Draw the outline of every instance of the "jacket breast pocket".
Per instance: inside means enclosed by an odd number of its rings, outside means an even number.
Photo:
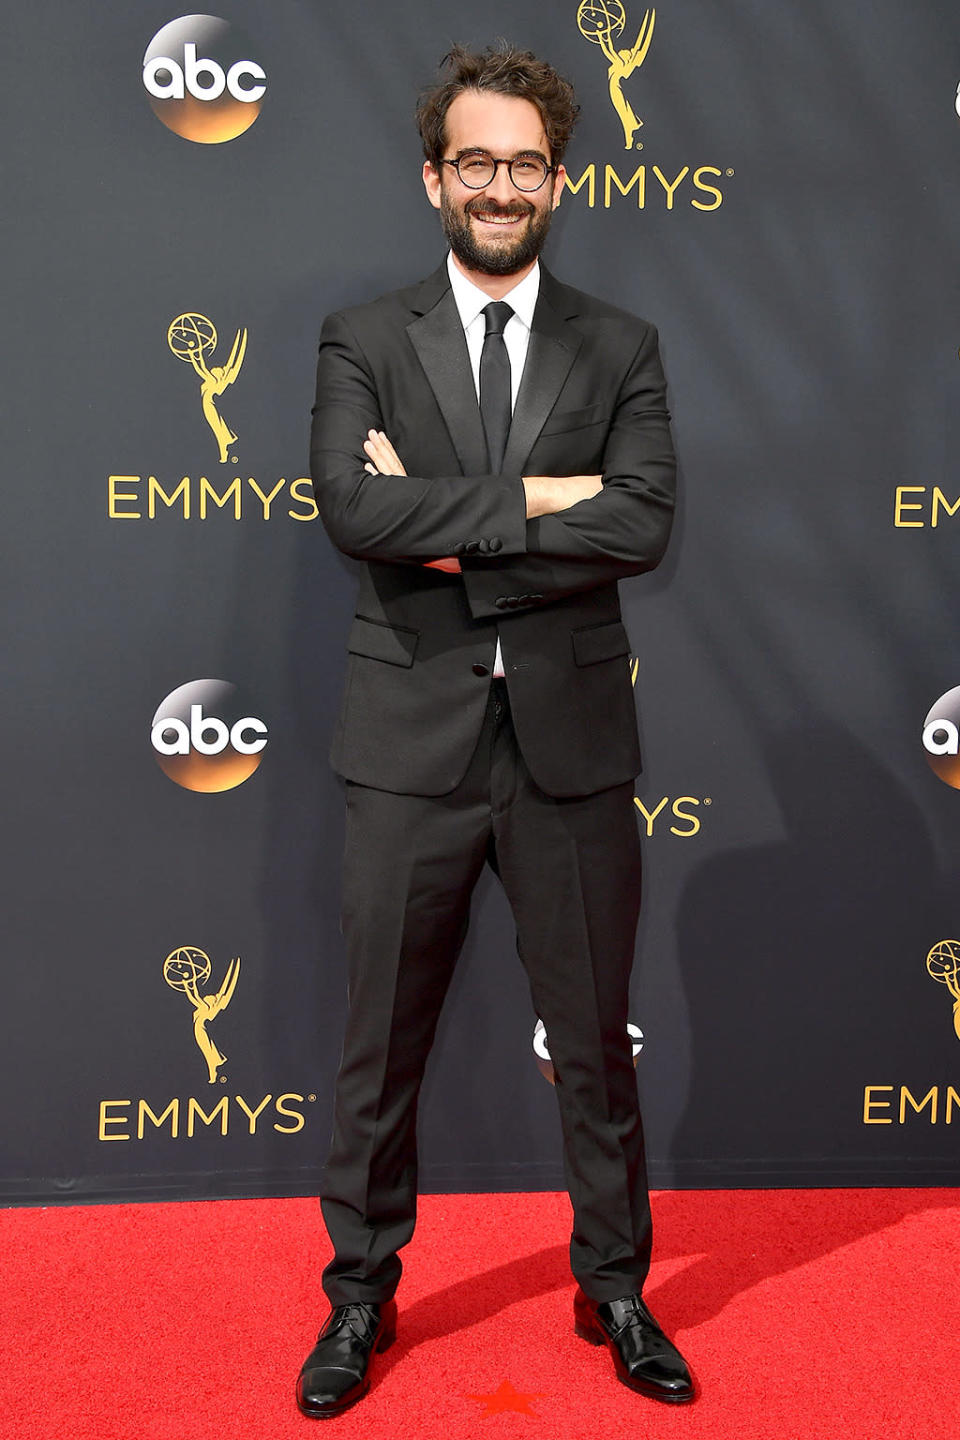
[[[542,429],[541,436],[551,436],[580,430],[599,425],[608,425],[611,417],[611,411],[608,403],[601,401],[580,409],[555,411],[549,416]]]
[[[354,619],[348,638],[347,648],[350,653],[367,657],[408,668],[412,666],[419,639],[419,631],[405,627],[396,626],[357,615]]]
[[[620,621],[580,628],[571,632],[575,663],[579,666],[585,666],[622,657],[628,657],[630,653],[630,645],[626,630]]]

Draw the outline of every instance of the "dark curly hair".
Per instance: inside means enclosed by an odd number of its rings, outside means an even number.
[[[534,104],[540,112],[554,164],[561,163],[579,112],[572,85],[551,66],[528,51],[520,50],[503,40],[481,52],[474,52],[456,44],[441,62],[440,69],[449,68],[449,77],[422,93],[417,104],[416,117],[426,159],[435,166],[442,157],[445,144],[445,122],[448,109],[455,98],[465,90],[484,91],[525,99]]]

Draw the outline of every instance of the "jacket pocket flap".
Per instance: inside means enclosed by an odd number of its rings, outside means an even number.
[[[577,665],[582,666],[629,655],[630,647],[628,636],[622,623],[618,621],[578,629],[571,633],[575,661]]]
[[[419,639],[419,631],[368,619],[359,615],[354,618],[347,645],[348,652],[401,666],[411,668]]]

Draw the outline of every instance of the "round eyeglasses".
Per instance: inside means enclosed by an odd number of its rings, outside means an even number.
[[[547,163],[541,156],[534,154],[521,154],[512,159],[496,158],[484,151],[470,151],[453,160],[443,159],[439,163],[449,165],[455,169],[461,182],[470,189],[481,190],[492,183],[500,165],[505,165],[512,183],[517,190],[528,193],[541,189],[549,174],[556,168]]]

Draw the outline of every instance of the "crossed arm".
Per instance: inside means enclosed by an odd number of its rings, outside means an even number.
[[[670,531],[674,502],[675,464],[655,329],[636,321],[636,351],[626,358],[617,388],[609,394],[611,411],[602,450],[603,477],[590,476],[408,476],[384,430],[380,395],[374,372],[346,316],[329,316],[321,339],[312,440],[312,470],[317,501],[327,533],[338,548],[357,559],[413,565],[442,561],[452,571],[454,545],[468,537],[499,536],[498,553],[461,554],[459,563],[470,611],[476,619],[501,616],[504,595],[513,595],[521,605],[544,604],[654,568],[662,556]],[[549,454],[562,453],[555,439]]]
[[[602,489],[602,474],[561,477],[526,476],[522,478],[526,499],[526,515],[528,519],[547,514],[554,514],[596,494]],[[368,459],[364,466],[365,471],[371,474],[403,476],[407,473],[394,447],[385,432],[371,428],[363,444]],[[421,562],[429,567],[443,570],[449,573],[462,573],[458,559],[452,556]]]

